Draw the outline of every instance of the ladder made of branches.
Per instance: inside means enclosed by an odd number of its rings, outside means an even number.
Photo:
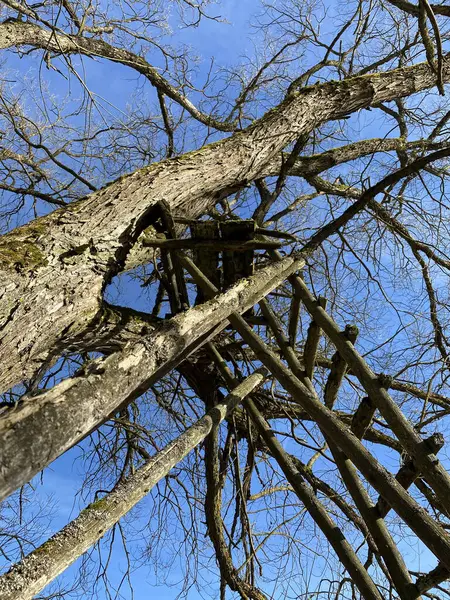
[[[156,455],[146,456],[143,465],[108,494],[85,509],[79,516],[0,578],[0,596],[5,600],[30,599],[100,538],[198,444],[204,441],[208,488],[206,500],[207,523],[222,575],[227,585],[243,597],[261,600],[266,598],[251,579],[242,577],[235,568],[223,534],[220,510],[220,473],[218,467],[218,427],[224,419],[244,414],[252,421],[254,434],[242,423],[242,434],[251,437],[256,448],[268,453],[278,464],[288,483],[333,549],[363,599],[380,600],[384,597],[368,572],[374,559],[401,600],[413,600],[450,577],[450,536],[441,523],[430,515],[408,490],[414,482],[429,502],[450,517],[450,476],[436,456],[445,443],[438,433],[424,439],[410,423],[388,390],[396,384],[389,376],[374,373],[356,348],[358,328],[350,323],[342,330],[327,311],[325,298],[314,298],[298,271],[303,262],[302,256],[290,257],[290,264],[278,251],[282,243],[256,227],[253,221],[197,221],[189,223],[191,237],[177,238],[178,225],[169,213],[162,210],[158,236],[145,242],[150,246],[159,247],[161,260],[160,287],[155,299],[156,313],[165,297],[171,309],[166,318],[182,319],[192,311],[212,307],[205,317],[218,311],[225,294],[242,285],[231,309],[218,322],[222,324],[189,350],[202,353],[202,359],[216,375],[205,385],[197,380],[185,352],[178,368],[186,370],[191,386],[208,409],[204,416]],[[314,423],[319,428],[354,507],[335,494],[333,500],[364,536],[369,549],[368,560],[363,563],[327,508],[317,495],[318,486],[327,495],[327,488],[300,459],[285,450],[268,422],[277,407],[270,404],[270,395],[263,393],[264,386],[275,381],[289,396],[291,414]],[[392,509],[438,559],[438,566],[429,573],[413,579],[385,520]],[[398,472],[390,473],[362,443],[377,434],[372,425],[378,413],[395,436],[395,443],[405,457]],[[239,335],[261,367],[246,377],[222,341],[232,333]],[[355,377],[365,394],[355,411],[348,413],[336,409],[339,393],[349,375]],[[279,318],[270,297],[273,289],[289,285],[291,290],[290,308],[286,327]],[[299,344],[299,321],[302,310],[311,318],[304,343]],[[329,370],[322,392],[315,384],[315,370],[324,366]],[[331,360],[322,358],[319,349],[323,335],[334,348]],[[259,294],[257,314],[248,291],[252,285]],[[256,331],[262,326],[274,342],[269,345]],[[196,287],[194,309],[189,309],[192,284]],[[229,389],[228,396],[223,396],[213,382]],[[370,495],[367,484],[379,494],[377,501]],[[274,265],[279,265],[280,277],[273,278]],[[269,264],[272,280],[268,285]]]

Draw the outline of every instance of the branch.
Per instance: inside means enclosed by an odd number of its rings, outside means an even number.
[[[386,0],[391,4],[395,6],[401,10],[415,16],[419,16],[420,9],[418,5],[413,4],[405,0]],[[444,5],[434,4],[430,4],[430,7],[434,14],[450,17],[450,6]]]
[[[302,248],[302,252],[310,252],[314,250],[329,237],[334,234],[357,214],[368,206],[376,206],[374,198],[380,193],[384,192],[386,188],[393,186],[404,178],[414,173],[417,173],[426,166],[432,162],[450,156],[450,148],[448,147],[415,160],[404,167],[387,175],[376,184],[366,190],[359,196],[358,200],[347,209],[338,217],[324,226],[315,234],[310,239]],[[347,193],[348,186],[344,186],[343,193]]]
[[[226,132],[233,131],[237,128],[234,123],[230,124],[223,123],[197,109],[195,105],[164,78],[159,74],[158,70],[141,57],[128,50],[115,47],[98,38],[89,38],[63,33],[54,28],[49,30],[33,23],[13,20],[0,23],[0,49],[24,46],[30,46],[63,55],[80,54],[91,57],[100,57],[132,68],[147,78],[152,85],[159,91],[179,104],[197,120],[205,125]]]
[[[6,322],[2,335],[9,341],[0,346],[0,361],[6,366],[0,377],[0,390],[5,390],[34,374],[48,358],[60,354],[70,343],[75,329],[77,335],[87,328],[99,309],[102,290],[108,281],[127,266],[141,232],[152,225],[153,212],[159,200],[164,197],[173,213],[194,218],[208,210],[223,196],[255,179],[283,148],[327,120],[337,118],[368,106],[411,94],[434,85],[435,75],[426,63],[384,73],[317,85],[296,92],[244,131],[179,157],[157,163],[120,178],[98,191],[60,211],[43,217],[0,238],[0,267],[9,273],[6,287],[14,279],[11,292],[0,300],[0,322]],[[45,298],[37,301],[34,291],[30,296],[28,281],[30,270],[34,278],[33,290],[41,290]],[[74,285],[90,290],[89,296],[71,293]],[[450,78],[450,60],[444,61],[444,79]],[[71,284],[67,284],[67,261],[71,264]],[[24,322],[28,324],[26,343],[23,343]],[[13,22],[0,27],[4,34],[7,27],[17,27]],[[146,259],[140,254],[134,264]],[[27,350],[20,354],[21,343]]]
[[[416,534],[445,565],[450,567],[450,537],[430,516],[398,483],[387,470],[383,468],[373,456],[361,443],[342,423],[335,413],[324,406],[313,390],[298,379],[254,332],[240,315],[232,312],[228,318],[231,324],[255,353],[257,357],[271,372],[293,399],[309,413],[311,417],[323,431],[352,461],[361,473],[380,494],[390,503],[392,507]],[[411,445],[402,431],[408,427],[402,414],[394,424],[390,412],[400,410],[397,406],[389,407],[389,411],[385,410],[387,404],[379,402],[379,396],[384,395],[384,389],[377,380],[374,384],[378,394],[376,403],[385,417],[387,413],[389,423],[422,468],[425,463],[428,470],[430,462],[434,472],[430,477],[446,483],[449,475],[441,477],[442,468],[435,457],[428,453],[421,446]],[[291,278],[308,310],[335,345],[349,365],[355,368],[354,349],[349,353],[346,341],[341,339],[339,329],[336,342],[335,325],[330,328],[331,318],[321,318],[326,314],[310,296],[300,278],[295,275]],[[190,260],[183,256],[183,264],[195,280],[211,298],[217,293],[217,289],[210,283]],[[358,369],[358,377],[363,385],[368,382],[365,373]],[[365,365],[364,370],[370,372],[369,368]],[[397,427],[399,420],[403,428]],[[358,363],[363,360],[359,356]],[[441,490],[440,496],[444,495]]]
[[[4,498],[15,489],[26,482],[49,463],[84,437],[108,418],[110,414],[138,397],[154,383],[226,326],[226,319],[232,311],[244,312],[275,288],[288,276],[304,265],[302,257],[285,257],[283,264],[272,263],[258,271],[254,276],[240,281],[217,298],[178,315],[150,332],[143,333],[141,340],[104,359],[94,360],[86,369],[84,374],[66,379],[50,390],[31,398],[25,398],[18,406],[11,409],[0,421],[0,451],[3,467],[0,473],[0,499]]]
[[[0,577],[0,594],[3,600],[30,600],[95,543],[144,497],[178,463],[194,448],[204,440],[243,399],[264,382],[264,374],[260,371],[249,376],[221,402],[158,453],[149,459],[132,475],[125,479],[104,497],[88,506],[71,522],[51,538],[15,565],[6,573]],[[265,596],[261,594],[254,600],[265,600]]]

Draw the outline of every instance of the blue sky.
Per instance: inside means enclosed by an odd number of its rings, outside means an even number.
[[[260,3],[254,0],[244,2],[235,0],[218,3],[218,7],[210,7],[211,14],[219,15],[228,21],[228,25],[205,20],[198,29],[179,29],[174,21],[175,39],[192,45],[192,55],[200,55],[203,61],[199,63],[198,81],[205,77],[212,57],[218,65],[227,66],[238,63],[241,56],[253,54],[261,42],[249,25],[254,14],[260,10]],[[81,449],[74,448],[52,464],[44,473],[44,486],[37,489],[45,504],[50,497],[56,504],[56,512],[51,531],[43,532],[43,539],[60,528],[77,514],[92,498],[74,497],[83,479],[77,459]],[[124,110],[137,78],[133,72],[111,63],[84,59],[83,63],[87,69],[87,80],[94,90],[120,110]],[[182,588],[182,565],[175,562],[170,574],[169,584],[158,585],[154,571],[145,565],[133,574],[134,599],[141,600],[149,598],[174,599]],[[111,298],[145,310],[148,306],[148,299],[139,287],[128,279],[110,290]],[[120,544],[116,542],[110,563],[109,576],[114,584],[120,581],[125,567],[125,556]],[[365,112],[353,117],[356,130],[364,124],[365,135],[388,133],[380,127],[380,122],[373,123],[373,113]],[[147,498],[140,505],[136,522],[137,526],[145,521],[145,514],[151,510],[152,498]],[[55,88],[67,93],[68,87],[56,73],[45,73]],[[212,568],[209,573],[205,572],[205,593],[211,593],[216,573]],[[15,59],[10,63],[20,71],[31,63],[28,59],[22,60]],[[418,553],[423,567],[431,563],[427,549]],[[77,562],[64,576],[63,581],[69,581],[78,568]],[[109,597],[100,588],[95,598],[105,600]],[[126,585],[122,589],[122,597],[127,599],[132,597]],[[195,600],[200,597],[195,590],[190,590],[188,599]],[[323,564],[318,560],[315,573],[320,573]],[[40,64],[37,58],[31,62],[37,70]],[[139,542],[134,549],[139,553]],[[273,597],[278,598],[275,590]],[[92,597],[86,593],[86,598]]]

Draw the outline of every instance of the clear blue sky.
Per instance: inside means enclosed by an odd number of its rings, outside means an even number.
[[[200,82],[206,75],[212,57],[218,65],[228,66],[238,63],[242,55],[254,55],[262,41],[249,26],[261,6],[257,0],[222,0],[217,7],[211,6],[209,13],[220,16],[228,21],[228,25],[204,20],[198,29],[177,29],[177,23],[173,22],[177,39],[192,45],[192,54],[203,57],[198,76]],[[56,507],[50,530],[43,533],[43,540],[51,533],[55,532],[76,515],[92,498],[74,498],[82,480],[76,459],[80,449],[74,448],[56,461],[45,471],[42,488],[37,481],[37,491],[45,505],[51,497]],[[88,85],[120,109],[124,109],[137,78],[133,72],[109,62],[84,60]],[[132,577],[135,600],[144,600],[155,598],[171,600],[182,590],[182,565],[175,562],[170,574],[169,584],[159,585],[154,571],[144,564]],[[116,300],[145,310],[149,306],[138,285],[128,280],[110,292]],[[125,568],[126,560],[119,540],[115,543],[108,574],[112,582],[118,584]],[[355,117],[359,126],[366,120],[366,135],[380,135],[380,123],[371,126],[372,113],[367,112]],[[134,526],[145,523],[145,515],[151,511],[152,498],[146,498],[140,505]],[[206,595],[214,596],[216,572],[212,569],[204,574]],[[55,90],[63,90],[64,83],[56,73],[47,73]],[[17,59],[10,62],[18,69],[28,68],[30,61]],[[63,576],[62,581],[69,581],[78,568],[78,562]],[[424,568],[424,563],[431,564],[428,551],[424,550],[419,554]],[[128,600],[132,597],[125,583],[120,597]],[[130,547],[138,555],[142,544],[130,542]],[[110,597],[100,589],[96,598],[104,600]],[[192,589],[187,598],[194,600],[201,597]],[[35,66],[39,66],[39,61],[35,59]],[[277,599],[276,590],[272,598]],[[83,597],[91,598],[88,593]],[[321,565],[317,564],[318,572]]]

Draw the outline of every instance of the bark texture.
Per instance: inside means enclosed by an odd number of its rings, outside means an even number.
[[[3,285],[0,294],[0,358],[3,368],[0,378],[0,392],[34,375],[45,363],[77,344],[87,330],[96,328],[100,314],[103,288],[114,275],[124,269],[142,232],[152,225],[159,200],[164,200],[176,214],[195,218],[224,194],[255,179],[277,154],[288,144],[327,120],[340,117],[371,105],[409,95],[433,86],[436,77],[426,63],[384,73],[317,85],[293,93],[281,104],[245,130],[223,140],[182,156],[155,164],[123,177],[85,198],[4,236],[0,239],[0,268]],[[449,59],[444,63],[444,81],[450,77]],[[3,30],[3,37],[16,36],[16,32]],[[14,46],[14,38],[7,43]]]
[[[213,427],[217,427],[230,412],[250,393],[263,383],[264,377],[263,372],[255,372],[234,389],[224,400],[148,461],[114,490],[82,511],[79,516],[67,525],[59,532],[0,577],[0,597],[4,600],[29,600],[60,574],[96,542],[146,495],[163,477],[210,433]]]
[[[304,265],[303,257],[286,257],[282,263],[272,263],[260,270],[252,277],[242,280],[218,297],[177,316],[161,325],[137,342],[127,345],[123,351],[115,353],[105,359],[96,360],[78,377],[68,378],[48,391],[23,401],[17,407],[10,409],[0,422],[0,453],[2,460],[0,467],[0,499],[4,498],[103,422],[112,413],[144,392],[152,384],[226,326],[228,316],[233,312],[243,313],[275,288],[288,276]]]

